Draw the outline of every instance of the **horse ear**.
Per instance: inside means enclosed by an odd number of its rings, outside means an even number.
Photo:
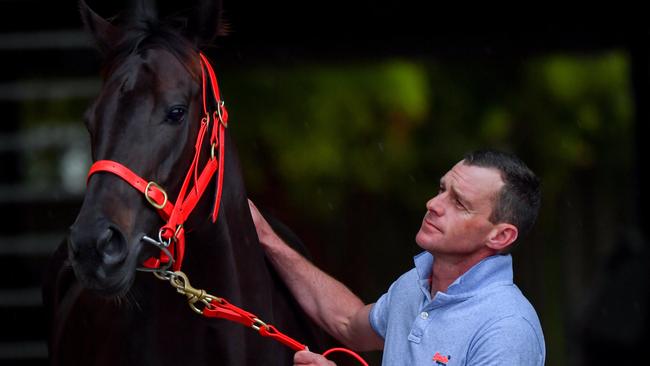
[[[86,30],[93,38],[97,47],[101,53],[105,55],[117,42],[121,37],[121,30],[97,14],[88,6],[84,0],[80,0],[79,3],[80,15]]]
[[[186,37],[193,41],[199,47],[210,44],[218,36],[223,36],[227,34],[227,25],[223,18],[223,9],[221,0],[199,0],[188,17],[184,31]]]
[[[131,2],[131,23],[155,21],[158,19],[158,14],[157,5],[155,1],[149,0],[135,0]]]

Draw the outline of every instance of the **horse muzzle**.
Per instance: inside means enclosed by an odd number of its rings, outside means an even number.
[[[128,268],[129,247],[126,238],[116,225],[111,224],[106,220],[98,220],[93,223],[76,223],[70,228],[68,238],[68,246],[69,258],[76,276],[84,287],[95,291],[106,296],[117,296],[126,292],[132,283],[134,275],[134,268]]]

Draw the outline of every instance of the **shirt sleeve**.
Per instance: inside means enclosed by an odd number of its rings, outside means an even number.
[[[386,334],[387,324],[387,301],[388,293],[383,294],[377,302],[373,305],[369,314],[369,321],[372,328],[378,335],[384,339]]]
[[[386,334],[388,326],[389,318],[389,311],[391,304],[391,296],[400,278],[390,286],[387,292],[382,295],[372,307],[369,316],[369,321],[371,326],[378,335],[384,339],[386,338]]]
[[[387,292],[382,295],[372,307],[369,313],[369,321],[371,326],[377,334],[385,340],[389,324],[391,321],[391,314],[395,313],[394,308],[398,305],[393,302],[399,302],[399,298],[403,296],[405,286],[404,285],[405,282],[412,281],[415,274],[414,269],[401,276],[391,284]],[[396,317],[396,315],[392,315],[395,321],[400,321]]]
[[[534,328],[525,318],[517,316],[503,318],[488,326],[484,331],[480,332],[470,345],[468,353],[467,364],[473,366],[520,365],[543,366],[545,359],[545,351],[543,341],[540,341],[539,337]]]

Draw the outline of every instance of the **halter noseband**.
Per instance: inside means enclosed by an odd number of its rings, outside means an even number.
[[[151,257],[144,262],[145,267],[151,269],[165,269],[172,265],[175,272],[180,270],[184,254],[185,244],[184,229],[183,225],[206,190],[215,173],[217,173],[217,191],[212,213],[212,221],[216,222],[221,200],[225,154],[225,130],[227,126],[228,114],[220,95],[215,73],[207,58],[199,52],[202,78],[202,87],[203,115],[195,146],[195,153],[182,185],[175,203],[171,203],[164,189],[154,182],[145,180],[124,165],[112,160],[99,160],[92,165],[87,176],[87,182],[94,173],[103,172],[114,174],[121,178],[143,194],[148,202],[154,207],[165,222],[158,234],[159,242],[154,244],[163,250],[159,258]],[[212,124],[210,139],[211,147],[210,158],[199,175],[198,166],[202,146],[205,135]],[[207,101],[206,70],[211,86],[212,94],[217,106],[216,110],[211,115],[208,110]],[[194,183],[192,189],[188,191],[191,180]],[[218,147],[218,158],[214,153]],[[145,236],[149,243],[153,240]]]

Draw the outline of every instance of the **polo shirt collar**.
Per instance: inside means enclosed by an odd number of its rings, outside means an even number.
[[[476,291],[499,284],[512,284],[513,279],[512,258],[510,254],[498,254],[484,259],[472,267],[466,272],[455,280],[447,289],[446,295],[462,295],[469,296]],[[419,286],[430,300],[430,284],[429,280],[431,276],[432,266],[435,259],[432,254],[425,251],[415,256],[414,261],[418,277]]]

